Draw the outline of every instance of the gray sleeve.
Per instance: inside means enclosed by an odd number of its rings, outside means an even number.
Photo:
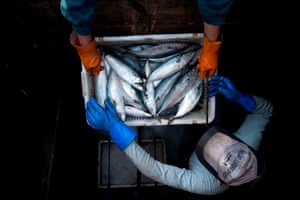
[[[263,98],[256,96],[253,95],[253,99],[254,98],[256,103],[254,108],[252,112],[247,115],[244,121],[237,131],[233,134],[243,141],[255,149],[258,150],[262,137],[263,132],[270,119],[272,115],[273,110],[273,106],[271,102]]]
[[[190,162],[191,168],[189,169],[181,168],[164,163],[156,160],[139,145],[134,141],[123,151],[133,163],[140,171],[141,173],[155,181],[166,185],[172,187],[193,193],[199,194],[210,195],[220,193],[229,188],[225,185],[220,185],[219,181],[200,163],[195,154],[192,155]]]

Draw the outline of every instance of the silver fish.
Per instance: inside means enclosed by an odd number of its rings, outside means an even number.
[[[160,108],[162,104],[162,103],[170,90],[174,85],[177,79],[180,75],[182,71],[178,71],[173,75],[166,78],[161,81],[155,89],[155,101],[158,109],[159,108]]]
[[[144,50],[150,47],[152,47],[156,44],[132,44],[134,45],[125,46],[124,48],[130,51],[136,52]]]
[[[95,94],[97,102],[103,107],[105,107],[104,101],[107,97],[107,80],[106,69],[104,69],[98,76],[94,76]]]
[[[165,78],[179,71],[184,68],[194,55],[194,51],[193,51],[182,54],[173,57],[158,67],[153,71],[152,71],[147,80],[147,81],[152,82],[150,81],[160,80]]]
[[[155,90],[153,82],[146,82],[146,89],[142,94],[143,99],[144,103],[149,111],[153,116],[156,116],[157,108],[156,110],[155,94]],[[151,73],[150,62],[151,61],[147,60],[144,67],[145,69],[146,78]]]
[[[198,76],[197,75],[197,68],[195,67],[193,68],[181,76],[175,84],[174,86],[169,92],[165,98],[158,112],[158,114],[159,114],[166,109],[167,109],[173,106],[181,101],[186,94],[190,87],[192,87],[192,85],[194,81]]]
[[[137,117],[152,117],[152,114],[146,111],[133,106],[125,105],[125,108],[126,116]]]
[[[152,46],[139,51],[129,51],[132,53],[136,55],[137,56],[145,58],[153,58],[164,57],[170,55],[183,49],[189,46],[188,45],[187,43],[186,43],[171,42],[167,43],[162,43],[155,45]]]
[[[126,65],[130,67],[140,75],[144,75],[144,71],[141,63],[138,57],[131,53],[115,51],[114,50],[113,55],[117,58],[128,64]]]
[[[124,121],[126,120],[125,106],[123,97],[122,88],[121,88],[118,75],[116,74],[114,70],[111,70],[110,74],[108,78],[107,89],[107,93],[108,97],[110,100],[115,106],[117,112],[120,118]]]
[[[182,100],[179,104],[178,109],[175,115],[170,118],[170,121],[175,120],[173,119],[179,118],[184,116],[188,113],[194,109],[194,108],[198,103],[203,93],[203,80],[197,77],[192,86],[192,87],[186,94]]]
[[[141,96],[140,91],[139,91],[127,82],[124,80],[120,78],[119,80],[120,82],[121,88],[122,86],[124,96],[124,100],[126,104],[134,105],[138,104],[142,104]]]
[[[145,81],[140,75],[129,66],[128,67],[127,63],[110,54],[106,54],[104,57],[104,59],[108,62],[110,66],[118,75],[120,77],[126,81],[134,87],[139,90],[142,91],[144,90],[143,85]]]
[[[195,45],[191,45],[181,51],[178,51],[170,55],[169,55],[162,57],[149,58],[150,61],[155,62],[161,62],[161,63],[165,62],[171,58],[179,54],[184,54],[191,51],[198,51],[198,49],[202,46],[198,44],[193,44]]]

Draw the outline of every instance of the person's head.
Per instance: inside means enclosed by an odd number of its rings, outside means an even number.
[[[247,145],[232,135],[226,133],[225,131],[215,127],[211,127],[201,138],[197,146],[197,153],[198,157],[208,168],[213,174],[223,182],[229,185],[235,186],[244,184],[252,181],[258,178],[260,173],[258,160],[257,157],[256,152]]]

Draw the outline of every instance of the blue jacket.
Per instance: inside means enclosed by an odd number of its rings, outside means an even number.
[[[96,3],[95,0],[61,0],[60,6],[62,15],[66,18],[67,21],[72,25],[72,29],[79,34],[84,35],[91,34],[92,32],[93,19],[95,12]],[[209,24],[216,25],[220,25],[224,23],[226,15],[233,1],[234,0],[197,0],[198,4],[199,12],[202,18],[202,20]]]

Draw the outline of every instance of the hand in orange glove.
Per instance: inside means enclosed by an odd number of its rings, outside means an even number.
[[[71,34],[70,38],[70,42],[72,46],[76,49],[81,61],[88,73],[93,73],[93,75],[97,76],[104,68],[101,64],[102,58],[100,53],[97,49],[96,46],[96,42],[97,41],[93,40],[89,43],[85,45],[80,45],[79,42],[77,33],[73,31]]]
[[[222,42],[220,41],[211,42],[207,37],[208,36],[204,36],[203,41],[203,46],[201,52],[198,57],[198,64],[197,66],[199,70],[198,76],[203,79],[204,79],[208,76],[209,77],[215,74],[216,70],[218,66],[218,62],[219,52],[221,45]]]

